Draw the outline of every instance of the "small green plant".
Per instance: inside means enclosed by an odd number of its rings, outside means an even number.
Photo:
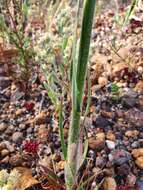
[[[111,93],[114,94],[118,94],[119,92],[119,87],[114,83],[112,83],[111,86]]]
[[[61,146],[65,162],[66,162],[65,171],[66,190],[74,190],[77,185],[77,178],[78,172],[86,156],[87,151],[88,147],[88,142],[84,136],[84,128],[81,121],[81,117],[83,112],[83,98],[87,73],[88,62],[90,42],[92,26],[93,19],[95,7],[95,0],[84,0],[84,2],[79,0],[76,13],[76,25],[74,39],[73,41],[73,33],[70,27],[71,32],[68,32],[68,35],[71,34],[70,38],[64,35],[69,28],[69,24],[68,24],[72,17],[71,16],[68,20],[65,15],[68,13],[67,9],[63,15],[61,10],[62,18],[57,16],[57,20],[60,20],[54,26],[54,32],[60,35],[61,33],[61,46],[58,40],[58,45],[54,48],[50,45],[51,39],[48,38],[47,48],[42,50],[45,52],[40,56],[41,60],[41,67],[45,75],[46,81],[45,79],[44,85],[52,102],[55,106],[56,110],[58,114],[59,122],[59,127],[61,142]],[[63,130],[64,109],[64,105],[65,95],[68,96],[70,95],[71,105],[71,111],[70,115],[71,121],[69,129],[68,140],[67,147],[64,139]],[[81,10],[83,10],[82,15],[82,24],[80,32],[80,36],[79,34],[80,22]],[[45,58],[47,53],[52,56],[48,56],[51,60],[45,62]],[[82,189],[86,182],[80,185],[78,189]],[[66,30],[63,30],[66,23],[67,25]],[[85,138],[85,145],[83,148],[83,142]],[[63,20],[62,25],[60,23],[61,20]],[[70,52],[72,46],[72,53]],[[74,45],[68,45],[72,43]],[[66,54],[66,49],[68,50]],[[89,106],[88,102],[87,106]],[[83,9],[80,8],[83,7]]]
[[[73,21],[72,17],[71,8],[66,3],[66,6],[63,5],[60,10],[61,11],[57,11],[57,16],[55,13],[53,21],[55,23],[49,28],[47,33],[41,40],[35,48],[35,52],[40,52],[40,54],[37,54],[36,61],[40,63],[40,65],[45,77],[45,80],[43,84],[47,91],[49,98],[50,96],[51,102],[55,105],[55,109],[58,117],[59,129],[61,141],[61,146],[64,157],[66,160],[67,150],[65,143],[63,128],[63,123],[65,116],[64,111],[65,107],[64,103],[66,99],[67,96],[69,100],[71,90],[70,77],[70,71],[71,55],[73,39],[73,30],[70,29],[73,28]],[[49,30],[54,27],[54,31]]]
[[[66,182],[67,190],[73,190],[73,186],[75,183],[76,176],[80,166],[82,158],[82,154],[81,150],[82,144],[81,134],[83,133],[83,127],[81,124],[80,116],[81,117],[83,101],[83,96],[87,71],[87,66],[89,53],[90,41],[92,26],[95,7],[95,0],[85,0],[84,2],[83,11],[82,22],[80,38],[79,45],[77,43],[77,29],[76,27],[74,46],[73,52],[72,73],[72,92],[71,97],[72,101],[71,122],[69,131],[68,146],[66,163],[65,174],[65,178]],[[78,16],[80,15],[77,15],[77,28],[78,26]],[[79,0],[79,6],[81,2],[80,0]]]
[[[17,4],[12,4],[12,1],[5,0],[3,3],[3,7],[4,6],[1,14],[0,15],[0,26],[1,30],[0,33],[1,36],[7,44],[11,45],[11,48],[16,48],[18,52],[18,58],[16,61],[16,63],[20,66],[22,75],[21,75],[24,80],[26,80],[28,79],[30,74],[30,70],[29,61],[33,54],[32,48],[30,48],[31,46],[31,40],[29,36],[25,33],[25,29],[27,22],[28,13],[29,9],[29,6],[26,1],[22,3],[20,0],[20,2],[16,1],[15,3]]]
[[[128,9],[125,13],[125,17],[123,18],[124,19],[120,18],[119,13],[119,9],[117,1],[115,1],[116,3],[116,9],[115,16],[115,20],[119,27],[120,26],[123,30],[125,28],[128,23],[130,19],[130,18],[134,12],[135,8],[138,3],[138,0],[132,0],[131,3],[131,4]]]

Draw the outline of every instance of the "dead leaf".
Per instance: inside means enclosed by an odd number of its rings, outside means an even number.
[[[15,190],[25,190],[27,188],[31,186],[39,183],[33,176],[32,178],[32,174],[30,169],[22,167],[17,167],[13,169],[16,170],[21,174],[21,175],[15,187]]]

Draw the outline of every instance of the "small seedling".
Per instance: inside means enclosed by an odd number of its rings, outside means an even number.
[[[111,83],[111,93],[114,94],[118,94],[119,92],[119,86],[118,88],[117,84],[113,83],[112,85]]]

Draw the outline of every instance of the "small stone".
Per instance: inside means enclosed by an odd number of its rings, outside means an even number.
[[[0,151],[1,151],[6,148],[6,147],[5,143],[1,142],[0,145]]]
[[[21,141],[23,138],[23,133],[21,132],[15,132],[14,134],[13,132],[12,139],[15,143],[16,142]]]
[[[22,130],[26,129],[26,125],[22,123],[19,125],[20,130],[21,129]]]
[[[143,67],[141,66],[140,65],[137,69],[137,71],[139,74],[143,74]]]
[[[51,154],[51,150],[48,146],[44,151],[44,152],[46,155],[50,155]]]
[[[115,150],[111,153],[110,153],[108,157],[109,157],[109,161],[116,165],[121,165],[130,161],[132,157],[131,157],[130,153],[122,149],[117,149],[119,150]]]
[[[64,171],[63,170],[57,173],[57,174],[60,179],[64,179]]]
[[[112,131],[108,131],[110,132],[107,132],[106,139],[111,141],[115,141],[116,140],[116,136],[114,135]]]
[[[143,121],[143,112],[136,108],[131,108],[133,109],[130,109],[126,112],[124,112],[124,116],[126,120],[130,123],[131,123],[135,126],[138,127],[142,127]]]
[[[110,150],[115,149],[115,142],[108,140],[106,140],[106,142],[107,146]]]
[[[102,133],[97,133],[96,135],[96,139],[101,140],[105,140],[105,133],[104,133],[100,132]]]
[[[10,135],[13,133],[15,127],[12,125],[8,126],[8,127],[5,132],[5,134]]]
[[[101,156],[98,156],[96,159],[96,167],[103,168],[105,167],[106,163],[106,159]]]
[[[89,141],[89,148],[93,149],[94,150],[98,151],[102,150],[105,146],[105,141],[103,140],[95,139],[94,137],[90,137],[92,138],[89,138],[88,143]]]
[[[4,123],[1,123],[0,126],[0,133],[5,131],[7,127],[8,126]]]
[[[134,137],[138,136],[139,132],[140,131],[134,130],[132,131],[130,130],[125,132],[125,136],[130,137]]]
[[[102,87],[107,85],[108,84],[108,80],[107,77],[102,77],[104,76],[98,78],[98,84]]]
[[[117,175],[121,176],[125,176],[129,175],[130,171],[130,167],[129,164],[125,163],[121,164],[121,165],[117,167],[115,173],[116,171]]]
[[[141,80],[136,84],[135,89],[135,91],[139,93],[143,93],[143,81]]]
[[[143,109],[143,96],[140,96],[138,99],[138,106],[142,111]]]
[[[143,156],[139,157],[138,157],[135,162],[137,166],[141,169],[143,169]]]
[[[140,149],[134,149],[132,152],[132,154],[134,158],[139,158],[137,157],[143,156],[143,148],[138,148]]]
[[[134,187],[136,183],[137,178],[136,177],[136,176],[131,173],[131,174],[128,175],[126,181],[127,186],[132,187]]]
[[[0,88],[3,89],[7,88],[9,85],[10,87],[11,81],[9,78],[9,77],[0,76]]]
[[[9,155],[10,152],[8,151],[10,150],[4,149],[1,151],[1,156],[4,157],[8,155]]]
[[[136,102],[136,99],[133,97],[123,97],[122,100],[122,105],[127,108],[131,108],[135,106]]]
[[[38,139],[43,140],[41,141],[46,141],[48,137],[49,132],[47,128],[46,129],[46,125],[42,124],[42,126],[41,124],[38,130],[37,135]]]
[[[38,125],[42,124],[45,124],[46,120],[46,116],[47,118],[45,111],[42,111],[41,113],[36,116],[35,120],[36,124],[40,124]]]
[[[9,141],[5,141],[2,143],[4,143],[6,147],[11,153],[15,151],[14,146],[12,144],[11,145]]]
[[[91,158],[94,158],[95,156],[95,152],[92,150],[90,150],[89,149],[88,154]]]
[[[131,146],[133,148],[138,148],[140,145],[141,144],[137,141],[136,141],[132,143]]]
[[[139,190],[143,190],[143,180],[138,180],[140,181],[136,181],[138,182],[136,183]]]
[[[11,165],[16,167],[17,166],[21,166],[23,161],[22,157],[19,153],[15,155],[12,155],[9,160],[9,162]]]
[[[20,92],[18,88],[17,91],[15,86],[12,91],[11,89],[11,101],[14,102],[20,100],[25,94],[25,93],[21,91]]]
[[[95,125],[100,128],[106,128],[110,123],[107,119],[101,116],[97,117],[97,118],[95,122]]]
[[[138,140],[142,147],[143,145],[143,139],[140,139]]]
[[[18,109],[17,111],[16,109],[15,115],[18,116],[22,115],[23,112],[24,114],[25,109]]]

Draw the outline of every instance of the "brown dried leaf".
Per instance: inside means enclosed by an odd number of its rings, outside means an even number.
[[[18,167],[14,169],[17,170],[21,175],[16,185],[15,190],[24,190],[29,187],[31,186],[39,183],[33,176],[32,178],[32,174],[30,169],[22,167]]]

